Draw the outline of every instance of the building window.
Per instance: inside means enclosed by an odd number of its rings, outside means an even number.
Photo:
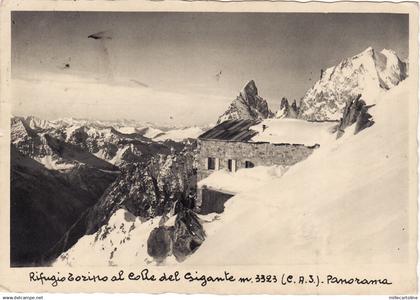
[[[250,161],[245,161],[245,168],[253,168],[254,166],[254,164]]]
[[[207,169],[210,170],[215,170],[216,168],[216,159],[212,157],[208,157],[207,164]]]
[[[236,160],[232,159],[228,159],[228,170],[231,172],[235,172],[236,170]]]

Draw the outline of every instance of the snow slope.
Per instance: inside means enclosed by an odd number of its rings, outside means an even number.
[[[136,133],[136,129],[135,127],[125,126],[121,126],[123,127],[118,127],[115,129],[121,133],[126,134],[131,134]]]
[[[144,136],[151,139],[160,134],[163,132],[162,130],[151,127],[148,127],[143,135]]]
[[[67,162],[61,159],[57,158],[52,155],[46,155],[42,157],[34,157],[34,159],[43,165],[48,169],[53,170],[64,170],[71,169],[75,167],[75,163],[71,163],[67,161]]]
[[[136,217],[124,209],[118,209],[112,216],[107,224],[103,226],[94,234],[84,236],[77,242],[77,247],[73,247],[63,254],[54,262],[53,266],[110,266],[114,265],[125,266],[136,266],[152,262],[152,258],[147,255],[147,240],[152,229],[158,226],[160,217],[154,218],[142,223],[139,217]],[[86,255],[87,251],[96,255]]]
[[[408,84],[403,82],[388,92],[381,92],[377,101],[377,106],[370,110],[375,122],[373,126],[353,136],[351,129],[341,138],[323,145],[306,160],[291,167],[282,177],[270,181],[266,184],[236,195],[228,201],[224,212],[217,221],[205,225],[207,236],[205,243],[184,263],[191,265],[230,265],[253,264],[260,265],[335,263],[397,263],[405,261],[408,256],[408,174],[409,165],[408,152]]]
[[[123,161],[123,156],[128,149],[130,149],[130,146],[126,146],[122,148],[120,148],[118,149],[115,155],[109,162],[115,165],[120,165]]]

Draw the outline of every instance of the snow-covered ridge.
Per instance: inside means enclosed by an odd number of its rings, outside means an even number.
[[[368,104],[374,104],[379,95],[382,90],[387,90],[397,85],[408,76],[408,71],[407,64],[401,60],[394,51],[385,49],[380,52],[375,51],[371,46],[361,53],[350,58],[345,59],[338,64],[323,71],[321,77],[311,89],[310,88],[300,102],[300,118],[311,120],[339,120],[346,101],[361,94],[364,101]]]
[[[68,251],[64,253],[54,262],[53,266],[96,266],[111,266],[116,265],[120,266],[143,265],[154,261],[147,253],[147,240],[152,229],[159,225],[160,216],[142,223],[140,218],[133,215],[125,209],[118,209],[112,216],[107,224],[103,226],[95,233],[90,235],[86,235],[79,239],[76,246],[72,247]],[[86,255],[86,253],[94,253],[94,255]]]

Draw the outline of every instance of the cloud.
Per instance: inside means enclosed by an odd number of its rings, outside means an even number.
[[[151,88],[139,81],[134,84],[132,80],[123,78],[110,82],[103,81],[93,78],[87,78],[66,74],[43,74],[38,78],[12,78],[12,112],[17,115],[35,115],[50,119],[62,117],[72,117],[102,119],[115,119],[126,118],[163,124],[184,125],[200,125],[214,122],[221,113],[226,109],[229,99],[217,95],[179,92]]]

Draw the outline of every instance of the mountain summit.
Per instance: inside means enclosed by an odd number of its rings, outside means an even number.
[[[218,124],[223,122],[227,120],[246,119],[251,119],[256,120],[268,118],[273,116],[273,113],[269,110],[268,106],[267,101],[258,95],[258,90],[254,81],[250,80],[245,86],[236,99],[231,103],[226,112],[221,115],[218,120]]]
[[[389,50],[385,49],[380,52],[375,51],[371,46],[361,53],[350,58],[345,59],[337,65],[321,71],[320,78],[311,89],[310,88],[300,102],[300,113],[299,117],[308,120],[318,121],[331,120],[339,120],[347,101],[361,94],[362,99],[368,104],[374,104],[374,100],[381,90],[387,90],[397,85],[408,76],[408,64],[400,59],[393,50]]]

